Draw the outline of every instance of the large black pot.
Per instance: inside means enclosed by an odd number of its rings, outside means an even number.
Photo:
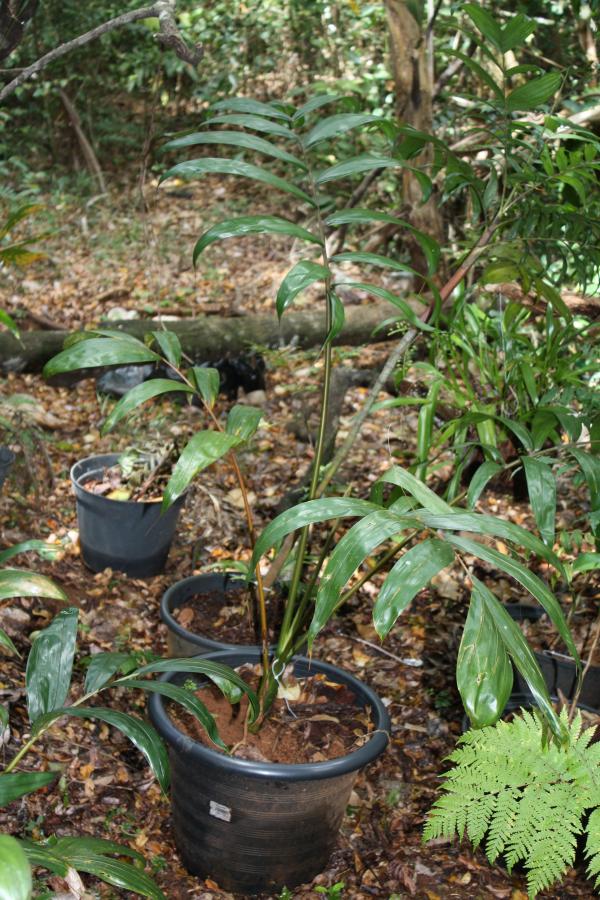
[[[2,487],[4,482],[15,459],[15,454],[10,448],[3,446],[0,449],[0,488]]]
[[[245,582],[238,573],[207,573],[188,577],[173,584],[162,597],[160,609],[161,618],[167,629],[167,641],[168,655],[172,657],[185,657],[227,650],[240,650],[239,646],[215,640],[203,634],[193,632],[183,627],[175,618],[173,614],[176,609],[186,603],[188,599],[198,593],[214,595],[215,608],[220,609],[226,602],[226,594]],[[260,645],[248,645],[243,648],[253,651],[260,651]]]
[[[356,773],[382,753],[388,742],[390,722],[386,709],[375,693],[351,675],[329,664],[295,656],[294,661],[296,676],[323,672],[328,679],[347,686],[354,692],[358,706],[370,707],[375,729],[373,735],[362,747],[343,757],[323,762],[289,765],[244,760],[224,755],[195,741],[180,731],[166,713],[162,698],[156,693],[149,698],[150,720],[169,745],[172,774],[172,815],[175,839],[182,861],[190,873],[215,879],[222,889],[242,893],[275,891],[311,880],[325,867],[335,843]],[[210,654],[207,658],[234,667],[259,661],[261,655],[255,651],[238,650]],[[187,676],[182,673],[161,676],[165,680],[182,683]]]
[[[120,501],[97,495],[85,489],[85,482],[95,477],[101,477],[104,470],[116,465],[120,454],[104,454],[85,458],[71,468],[71,477],[76,497],[80,543],[83,560],[91,570],[97,572],[107,568],[119,570],[132,577],[147,577],[159,574],[163,571],[174,535],[178,516],[185,502],[185,495],[177,499],[163,515],[160,501],[140,502]]]

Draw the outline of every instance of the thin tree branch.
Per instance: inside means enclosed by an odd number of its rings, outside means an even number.
[[[144,7],[124,13],[69,41],[50,51],[20,73],[0,91],[0,103],[13,93],[23,83],[44,69],[51,63],[74,50],[87,44],[107,33],[137,21],[150,18],[158,18],[161,32],[156,36],[160,43],[173,49],[179,57],[192,65],[197,65],[202,55],[202,49],[198,46],[192,49],[187,46],[179,33],[175,20],[175,0],[158,0],[152,6]]]

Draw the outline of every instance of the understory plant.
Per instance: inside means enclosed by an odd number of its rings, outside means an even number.
[[[509,521],[461,507],[459,494],[449,503],[408,470],[393,465],[373,486],[369,499],[337,495],[324,454],[333,361],[332,345],[344,327],[344,306],[338,291],[343,284],[391,302],[397,309],[405,347],[420,333],[435,333],[455,292],[499,233],[503,239],[523,197],[533,196],[537,187],[526,187],[529,172],[506,193],[494,164],[488,168],[502,205],[481,228],[446,280],[438,270],[442,250],[434,239],[400,218],[372,208],[345,205],[349,192],[338,190],[356,175],[395,169],[418,180],[425,201],[433,194],[435,178],[453,175],[454,189],[477,197],[481,187],[480,174],[442,142],[382,117],[348,110],[342,97],[318,94],[302,106],[234,97],[212,105],[198,132],[171,140],[168,149],[232,147],[232,156],[201,156],[176,164],[162,178],[189,179],[217,174],[248,178],[286,195],[295,205],[294,216],[248,215],[217,223],[200,235],[194,250],[194,261],[216,241],[262,233],[289,236],[303,247],[303,254],[284,278],[277,293],[276,310],[281,318],[302,290],[318,288],[324,313],[323,372],[319,426],[306,500],[278,516],[256,540],[238,451],[257,429],[261,412],[236,405],[224,423],[214,410],[219,374],[187,359],[175,334],[157,330],[144,342],[124,332],[93,330],[79,336],[45,367],[47,376],[82,368],[156,362],[160,356],[174,377],[149,381],[131,390],[114,408],[105,427],[110,427],[145,401],[169,392],[195,393],[204,408],[208,426],[193,436],[182,452],[164,496],[165,507],[183,492],[196,474],[226,455],[238,476],[254,550],[250,567],[257,581],[262,640],[262,679],[257,695],[246,688],[256,714],[249,730],[259,729],[277,693],[279,679],[295,652],[306,640],[311,653],[316,638],[337,610],[369,577],[388,570],[373,607],[373,623],[383,639],[422,589],[443,569],[459,563],[473,587],[457,662],[457,684],[466,710],[474,727],[492,726],[500,718],[512,688],[514,664],[531,689],[553,747],[569,747],[569,724],[557,714],[535,658],[521,631],[489,587],[473,575],[473,559],[512,577],[544,608],[578,667],[579,657],[560,605],[545,581],[528,565],[533,555],[564,578],[565,568],[550,542]],[[543,126],[517,117],[547,104],[559,87],[560,78],[521,67],[495,89],[492,107],[502,130],[515,172],[521,146],[557,147],[564,138],[552,116],[546,114]],[[419,244],[429,271],[416,271],[408,262],[360,249],[332,251],[332,230],[385,222],[396,225]],[[273,550],[276,565],[289,558],[292,562],[284,615],[274,655],[269,656],[261,558]],[[533,30],[533,23],[520,14],[493,28],[493,38],[505,53],[522,45]],[[382,285],[374,271],[410,278],[417,287],[400,293]],[[554,286],[536,270],[535,283],[540,295],[564,317]],[[336,138],[358,134],[358,154],[336,160]],[[419,152],[432,143],[435,161],[425,167],[418,164]],[[339,538],[341,520],[359,520]],[[479,28],[477,8],[467,6]],[[483,69],[478,74],[487,85],[490,78]],[[257,155],[268,163],[249,162]],[[489,541],[503,542],[502,552]],[[513,87],[511,77],[525,81]]]
[[[166,793],[169,785],[169,760],[162,739],[145,720],[120,710],[98,705],[97,700],[108,689],[116,688],[159,693],[178,704],[200,721],[215,745],[227,749],[218,734],[215,721],[191,689],[155,680],[146,676],[169,671],[186,671],[212,677],[231,703],[238,702],[247,688],[241,678],[218,664],[200,660],[159,660],[143,653],[114,652],[98,653],[82,661],[86,668],[83,684],[72,683],[76,649],[79,610],[67,607],[56,615],[50,625],[34,637],[26,665],[25,688],[30,734],[0,773],[0,808],[35,791],[47,788],[59,779],[58,771],[29,768],[41,759],[36,753],[42,740],[46,740],[54,724],[66,717],[100,721],[118,730],[130,740],[146,759],[162,790]],[[0,833],[0,893],[12,900],[29,900],[31,893],[31,868],[40,868],[62,877],[73,887],[79,883],[77,872],[87,873],[115,886],[155,900],[165,900],[164,894],[144,871],[144,859],[137,851],[112,841],[77,835],[51,836],[43,840],[16,839]],[[17,570],[4,570],[0,575],[0,597],[42,596],[68,601],[61,589],[43,576]],[[0,710],[0,727],[5,745],[10,739],[9,709],[2,706]],[[0,632],[3,652],[18,654],[17,648],[4,632]],[[259,715],[256,701],[251,697],[251,718]]]

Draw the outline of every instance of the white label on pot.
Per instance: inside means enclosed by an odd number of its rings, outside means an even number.
[[[209,804],[209,811],[210,815],[227,822],[231,822],[231,809],[224,805],[211,800]]]

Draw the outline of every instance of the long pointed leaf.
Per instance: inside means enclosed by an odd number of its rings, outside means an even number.
[[[348,261],[357,264],[364,264],[376,267],[387,268],[423,279],[436,299],[440,299],[439,291],[433,281],[406,264],[397,261],[383,255],[366,252],[354,251],[349,251],[337,254],[332,259],[333,262],[339,262]]]
[[[292,118],[294,122],[305,117],[325,105],[336,102],[344,98],[344,94],[320,94],[312,97],[297,109]]]
[[[58,772],[27,772],[25,773],[18,773],[0,774],[0,808],[3,808],[11,802],[50,784],[57,779]]]
[[[360,113],[350,113],[346,114],[336,114],[321,120],[309,131],[303,141],[306,148],[310,148],[323,141],[340,135],[348,131],[381,121],[381,117],[376,115]]]
[[[536,659],[516,622],[510,616],[491,591],[482,583],[472,575],[473,591],[477,591],[491,616],[502,640],[517,669],[526,681],[532,693],[537,704],[545,715],[554,734],[559,740],[563,738],[563,729],[550,700],[546,684]]]
[[[164,744],[156,731],[147,723],[142,720],[120,711],[102,707],[80,707],[72,706],[53,710],[38,718],[34,723],[32,731],[33,737],[62,716],[92,719],[98,719],[118,729],[142,752],[159,783],[163,791],[167,791],[169,784],[169,766],[167,753]]]
[[[257,540],[250,565],[251,570],[255,568],[261,556],[290,533],[314,523],[342,517],[356,517],[366,515],[381,508],[378,505],[365,500],[341,498],[325,498],[301,503],[277,516],[263,531]]]
[[[40,633],[34,641],[28,658],[26,672],[26,686],[28,710],[31,723],[35,723],[42,715],[62,706],[68,694],[70,683],[77,636],[78,612],[77,608],[68,608],[57,615],[49,626]]]
[[[65,593],[47,577],[34,572],[7,568],[0,572],[0,600],[16,597],[45,597],[64,601],[68,600]]]
[[[226,432],[232,435],[242,442],[248,441],[256,432],[263,417],[263,410],[252,406],[237,404],[230,409],[227,417],[226,428]]]
[[[457,658],[456,677],[458,689],[465,709],[473,727],[478,728],[495,723],[501,716],[512,690],[513,682],[513,671],[504,642],[492,616],[484,603],[481,591],[474,589],[472,593],[470,603]]]
[[[223,750],[227,751],[227,746],[219,736],[215,719],[197,696],[189,690],[166,681],[134,680],[125,681],[126,688],[136,688],[146,692],[157,693],[178,703],[194,716],[203,726],[212,742]]]
[[[447,542],[436,539],[428,539],[414,546],[403,554],[401,558],[395,563],[387,577],[377,597],[373,612],[373,622],[376,630],[381,639],[385,638],[399,617],[420,590],[424,588],[437,573],[454,562],[454,552]]]
[[[32,889],[32,878],[30,866],[24,850],[15,838],[7,834],[0,834],[0,900],[30,900]]]
[[[260,710],[258,699],[255,693],[249,686],[234,670],[223,664],[199,658],[182,658],[178,659],[165,659],[143,666],[134,673],[137,676],[144,674],[176,672],[203,674],[217,685],[231,703],[238,703],[243,692],[247,695],[252,712],[252,717],[251,721],[255,721],[259,714]]]
[[[455,514],[455,510],[421,481],[408,471],[398,466],[393,466],[378,479],[378,482],[390,483],[399,486],[412,495],[426,509],[436,514]]]
[[[109,339],[103,337],[82,340],[66,348],[50,360],[44,367],[43,373],[46,378],[59,374],[80,369],[95,367],[153,362],[159,360],[159,356],[139,341],[133,342],[127,340]]]
[[[180,149],[197,145],[228,145],[250,150],[284,161],[305,171],[308,166],[299,158],[264,139],[241,131],[215,131],[213,132],[198,132],[169,141],[162,149],[166,150]]]
[[[549,465],[534,457],[523,456],[522,461],[527,483],[528,491],[532,509],[537,526],[542,538],[547,545],[552,547],[554,543],[556,511],[556,480]]]
[[[4,630],[0,628],[0,648],[3,648],[8,651],[9,654],[13,654],[20,657],[21,655],[14,644],[14,643],[9,636]]]
[[[206,430],[198,433],[192,437],[182,452],[174,468],[170,479],[165,490],[162,507],[166,509],[185,491],[192,480],[198,473],[222,457],[233,447],[239,443],[239,439],[233,435]]]
[[[495,566],[502,571],[514,578],[539,601],[547,613],[576,662],[577,666],[580,666],[579,656],[570,631],[560,605],[548,587],[534,574],[519,562],[479,542],[463,537],[448,535],[447,540],[455,546],[464,551]]]
[[[403,167],[405,164],[403,160],[395,159],[383,156],[377,156],[369,154],[365,154],[335,164],[319,173],[315,180],[318,185],[349,177],[356,174],[382,169]]]
[[[116,673],[126,674],[134,670],[138,665],[137,655],[120,651],[95,653],[92,657],[86,675],[84,690],[86,694],[95,693],[107,684]]]
[[[322,245],[320,238],[303,228],[281,217],[265,215],[239,217],[221,222],[207,230],[196,243],[193,254],[194,264],[204,249],[214,242],[232,237],[238,237],[250,234],[269,233],[286,235],[298,239]]]
[[[293,195],[312,206],[316,205],[311,197],[305,192],[292,183],[275,175],[268,171],[253,164],[237,160],[206,157],[206,158],[191,160],[177,164],[161,177],[160,182],[172,177],[191,179],[207,174],[220,174],[240,176],[264,183],[270,186]]]
[[[472,510],[488,482],[497,474],[502,471],[502,466],[492,461],[486,461],[477,468],[471,480],[468,491],[467,500],[467,504]]]
[[[227,110],[236,113],[245,113],[290,121],[290,116],[275,106],[271,104],[256,100],[252,98],[235,97],[233,98],[226,98],[211,105],[211,111]]]
[[[377,546],[406,527],[406,520],[388,510],[377,510],[364,517],[349,530],[338,543],[329,560],[321,579],[315,602],[315,611],[306,637],[310,648],[316,636],[328,622],[338,604],[341,591],[352,575]]]
[[[317,281],[325,281],[330,275],[329,269],[322,264],[308,260],[299,260],[286,275],[280,285],[276,299],[276,309],[279,320],[286,309],[291,305],[298,294]]]
[[[412,326],[420,330],[432,332],[436,329],[420,319],[420,318],[403,298],[382,287],[368,283],[349,281],[336,281],[336,286],[344,286],[363,291],[386,300],[398,308],[402,314],[402,318],[409,322]]]
[[[102,435],[107,433],[120,421],[132,412],[135,408],[151,399],[166,393],[179,392],[194,393],[193,389],[184,383],[170,379],[162,379],[156,378],[141,383],[130,389],[118,402],[107,417],[102,428]]]
[[[296,134],[286,126],[257,115],[232,113],[233,114],[222,114],[208,119],[203,122],[201,126],[206,127],[210,125],[238,125],[242,127],[288,139],[298,140]]]

